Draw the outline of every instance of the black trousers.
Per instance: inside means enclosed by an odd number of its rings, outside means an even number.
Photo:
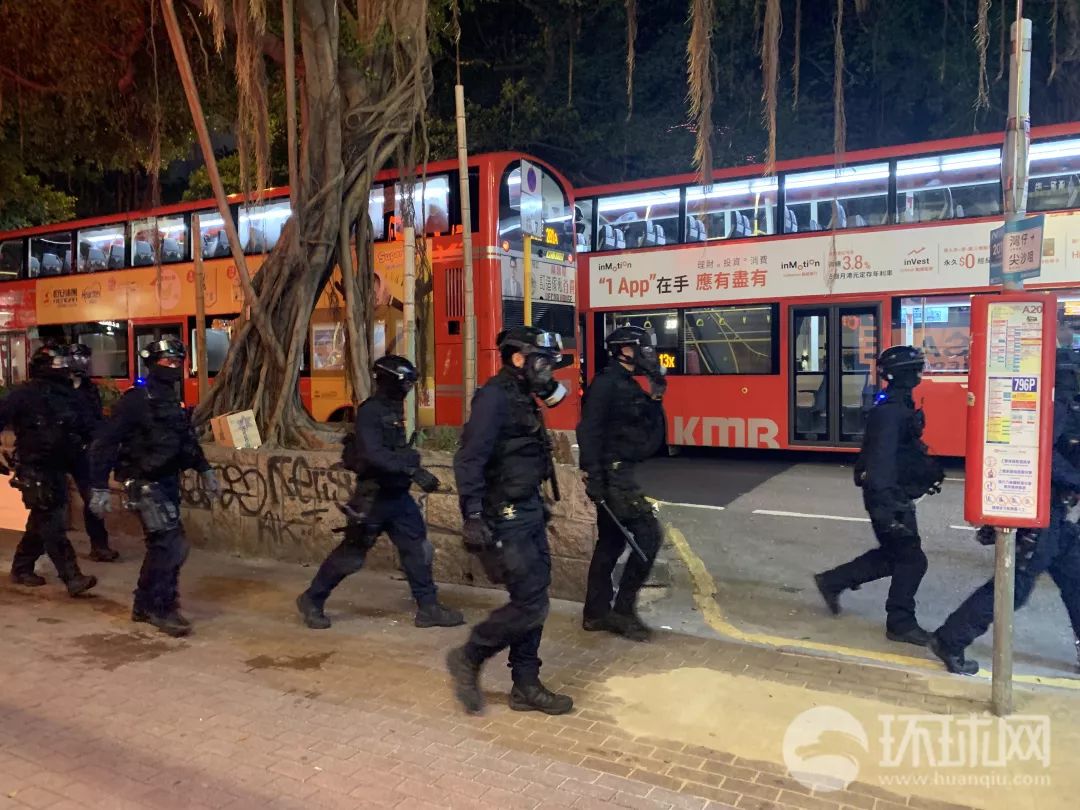
[[[586,620],[604,617],[612,609],[619,613],[630,614],[635,610],[638,593],[647,580],[662,542],[662,531],[653,509],[636,483],[632,466],[626,465],[609,472],[606,503],[620,523],[630,532],[646,556],[645,561],[633,550],[628,558],[616,594],[613,586],[612,575],[619,558],[628,545],[625,535],[604,506],[597,505],[598,538],[588,572],[587,591],[583,613]]]
[[[886,603],[887,627],[890,631],[903,633],[916,627],[916,594],[928,567],[927,558],[921,547],[914,504],[911,500],[899,505],[882,503],[871,492],[863,490],[864,504],[870,517],[873,530],[879,546],[847,563],[822,574],[826,587],[838,591],[857,588],[866,583],[891,576],[891,583]]]
[[[406,491],[399,493],[380,493],[376,495],[366,525],[353,527],[345,533],[345,538],[328,556],[320,567],[307,591],[312,600],[322,605],[340,582],[363,567],[367,554],[379,533],[386,531],[397,549],[414,599],[420,607],[437,602],[437,592],[432,573],[433,549],[428,540],[422,514],[410,494]]]
[[[134,596],[134,609],[154,615],[163,616],[179,608],[178,582],[181,569],[190,552],[190,545],[185,535],[179,517],[180,492],[178,479],[172,477],[156,482],[155,498],[160,499],[156,505],[170,516],[167,527],[161,530],[146,531],[145,538],[146,550]],[[144,518],[144,531],[148,527]]]
[[[82,453],[72,473],[83,503],[83,511],[84,525],[93,550],[109,550],[109,539],[104,520],[96,516],[89,508],[91,496],[89,454]]]
[[[65,474],[58,471],[22,469],[18,475],[26,481],[37,481],[38,485],[33,494],[23,491],[23,501],[29,511],[25,532],[13,556],[12,575],[25,575],[34,573],[35,564],[42,554],[47,554],[55,567],[60,579],[66,582],[80,574],[74,549],[67,536],[67,487]]]
[[[1080,541],[1076,526],[1065,523],[1065,506],[1053,505],[1049,527],[1039,532],[1033,549],[1027,554],[1018,544],[1014,591],[1014,607],[1018,609],[1027,603],[1041,574],[1048,572],[1059,589],[1075,635],[1080,639]],[[937,633],[939,641],[947,651],[957,655],[988,630],[993,621],[994,581],[992,577],[970,595],[947,619]]]
[[[537,684],[542,663],[538,652],[550,604],[551,559],[543,507],[538,497],[532,500],[514,505],[514,516],[509,518],[501,517],[489,521],[494,538],[502,544],[503,567],[505,574],[505,586],[509,594],[508,603],[492,612],[484,621],[474,627],[465,648],[466,656],[479,665],[509,647],[509,665],[514,683],[520,685]]]

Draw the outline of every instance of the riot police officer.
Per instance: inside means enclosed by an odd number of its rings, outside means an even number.
[[[90,559],[100,562],[113,562],[119,559],[119,553],[111,548],[105,522],[90,510],[89,505],[91,496],[89,450],[93,435],[104,419],[101,395],[97,385],[90,377],[91,348],[83,344],[73,344],[68,347],[68,353],[71,359],[72,383],[76,393],[76,398],[83,412],[82,421],[90,430],[83,438],[82,446],[76,456],[72,474],[83,502],[84,525],[91,544]]]
[[[439,603],[432,572],[433,550],[427,536],[422,514],[408,491],[413,481],[426,492],[434,492],[440,484],[434,475],[420,466],[420,455],[406,439],[403,402],[418,378],[412,362],[396,355],[386,355],[374,363],[375,393],[358,407],[354,434],[346,438],[343,465],[357,474],[356,492],[342,510],[348,519],[343,540],[326,558],[308,588],[295,601],[306,626],[317,630],[332,626],[324,611],[325,602],[335,587],[347,576],[361,569],[380,532],[385,530],[396,547],[418,609],[413,621],[416,627],[453,627],[465,623],[462,613]]]
[[[1069,516],[1080,492],[1080,388],[1077,383],[1077,353],[1067,348],[1058,348],[1056,358],[1056,374],[1054,391],[1053,454],[1051,469],[1050,520],[1047,529],[1017,529],[1014,602],[1016,609],[1026,604],[1040,575],[1048,571],[1058,588],[1072,624],[1080,666],[1080,544],[1075,517]],[[933,635],[928,646],[952,673],[970,675],[979,671],[979,663],[964,656],[965,649],[988,629],[993,620],[994,582],[992,578],[968,597]],[[977,535],[984,545],[994,545],[995,535],[993,528],[985,527]]]
[[[815,582],[829,610],[834,614],[840,613],[839,597],[842,592],[885,577],[892,577],[886,604],[886,635],[890,640],[924,646],[931,636],[916,621],[916,594],[928,565],[917,528],[915,499],[939,491],[945,474],[937,461],[930,456],[921,438],[925,423],[923,412],[915,408],[912,393],[921,380],[926,358],[921,350],[908,346],[898,346],[885,350],[878,359],[878,370],[888,385],[877,397],[868,415],[861,454],[855,465],[855,483],[863,489],[863,498],[879,547],[837,568],[815,575]]]
[[[82,575],[66,532],[68,489],[66,477],[74,462],[78,446],[90,427],[81,422],[81,412],[71,385],[69,356],[62,347],[44,346],[36,350],[31,360],[30,379],[0,401],[0,430],[12,425],[15,433],[15,478],[12,485],[21,490],[23,501],[29,512],[25,533],[14,554],[10,579],[16,584],[34,587],[45,585],[45,580],[34,572],[35,563],[44,552],[48,555],[71,596],[78,596],[96,586],[96,577]]]
[[[176,339],[163,339],[150,344],[139,352],[148,367],[146,383],[134,386],[118,401],[111,416],[99,430],[91,449],[91,510],[101,518],[111,509],[108,481],[111,472],[123,483],[127,506],[139,514],[145,533],[146,551],[134,597],[132,622],[149,622],[168,635],[178,637],[190,634],[192,626],[179,610],[178,577],[190,549],[180,519],[180,476],[186,468],[198,471],[206,489],[213,497],[220,493],[220,486],[204,455],[192,427],[188,413],[177,397],[177,387],[184,374],[185,347]]]
[[[545,479],[554,478],[551,446],[536,398],[554,408],[567,394],[553,376],[561,361],[561,342],[558,336],[527,325],[503,330],[497,338],[503,368],[476,392],[453,464],[464,523],[463,538],[467,550],[478,555],[491,581],[506,585],[510,600],[473,628],[467,643],[449,652],[446,660],[457,698],[469,713],[481,712],[485,703],[478,681],[483,663],[508,647],[513,686],[508,703],[513,710],[564,714],[573,708],[572,698],[549,691],[540,681],[539,647],[549,607],[551,560],[546,531],[547,510],[540,490]]]
[[[661,400],[667,384],[654,345],[655,338],[639,326],[622,326],[610,333],[605,341],[612,358],[589,386],[577,432],[581,466],[586,478],[586,491],[597,507],[598,539],[589,569],[587,593],[583,613],[583,628],[590,631],[603,630],[637,641],[647,641],[651,633],[636,613],[637,594],[647,579],[663,538],[654,510],[634,478],[636,464],[654,455],[665,440],[665,420]],[[613,592],[611,574],[630,537],[635,547],[628,558],[616,596]],[[649,379],[650,393],[646,393],[633,377],[642,373]]]

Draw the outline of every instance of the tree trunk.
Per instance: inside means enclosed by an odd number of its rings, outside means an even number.
[[[262,362],[268,349],[248,319],[240,324],[223,367],[196,415],[201,420],[238,409],[252,408],[266,444],[301,447],[321,446],[334,436],[313,420],[301,404],[297,384],[312,312],[337,263],[341,262],[350,358],[347,373],[354,396],[366,394],[369,351],[365,336],[370,315],[361,275],[369,274],[370,229],[366,223],[368,198],[374,177],[402,142],[414,134],[431,88],[425,0],[389,0],[373,3],[377,25],[365,47],[360,65],[339,54],[339,3],[335,0],[296,0],[304,68],[301,103],[305,113],[300,164],[302,216],[290,219],[254,282],[256,294],[288,356],[283,370]],[[359,268],[353,268],[350,240],[353,226],[361,215],[365,218],[357,232]]]

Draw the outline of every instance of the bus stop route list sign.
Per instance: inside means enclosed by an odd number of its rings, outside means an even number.
[[[994,285],[1039,277],[1041,270],[1044,225],[1045,218],[1042,214],[1007,222],[1001,227],[991,231],[990,250],[989,283]]]
[[[1015,293],[996,296],[975,296],[972,303],[973,321],[968,419],[968,453],[965,489],[965,518],[974,525],[988,524],[1001,527],[1043,527],[1048,525],[1050,454],[1053,406],[1052,401],[1056,298],[1040,294]]]

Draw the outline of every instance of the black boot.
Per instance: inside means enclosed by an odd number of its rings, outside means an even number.
[[[824,575],[820,573],[814,575],[814,582],[828,609],[832,615],[839,615],[841,611],[839,600],[840,591],[834,589],[826,585]]]
[[[509,697],[509,707],[515,711],[538,711],[551,715],[561,715],[570,712],[573,708],[573,701],[570,696],[555,693],[546,688],[543,684],[538,681],[530,684],[514,684]]]
[[[67,580],[65,584],[70,597],[77,597],[95,587],[97,583],[97,577],[78,574]]]
[[[107,547],[95,548],[90,551],[89,558],[94,561],[106,563],[114,562],[119,559],[119,553],[114,549]]]
[[[415,626],[419,628],[442,627],[455,627],[466,623],[463,614],[459,611],[436,602],[431,604],[425,605],[419,607],[414,619]]]
[[[46,579],[32,572],[28,573],[18,573],[12,572],[10,576],[12,584],[28,587],[39,587],[46,585]]]
[[[471,714],[477,714],[483,711],[485,703],[484,697],[479,685],[480,665],[474,663],[468,656],[464,647],[459,647],[451,650],[447,655],[446,662],[448,671],[452,678],[455,695],[466,711]]]
[[[932,634],[917,625],[903,631],[886,630],[886,635],[889,640],[897,642],[906,643],[918,646],[927,646],[932,638]]]
[[[587,631],[605,631],[635,641],[644,642],[649,640],[651,636],[651,631],[636,614],[623,614],[615,611],[611,611],[601,618],[583,618],[582,627]]]
[[[152,623],[152,614],[137,607],[133,607],[131,617],[132,622],[139,623]],[[177,609],[170,612],[173,619],[179,624],[190,627],[191,623]]]
[[[962,651],[954,653],[946,649],[936,633],[931,635],[927,646],[942,662],[950,673],[964,675],[975,675],[979,670],[979,663],[972,659],[966,659]]]
[[[164,615],[159,615],[149,614],[148,618],[149,622],[163,632],[170,636],[180,638],[188,635],[192,632],[191,624],[179,612],[174,610]]]
[[[312,629],[327,629],[331,627],[331,621],[325,614],[323,610],[323,604],[312,598],[306,590],[296,598],[296,605],[306,626]]]

